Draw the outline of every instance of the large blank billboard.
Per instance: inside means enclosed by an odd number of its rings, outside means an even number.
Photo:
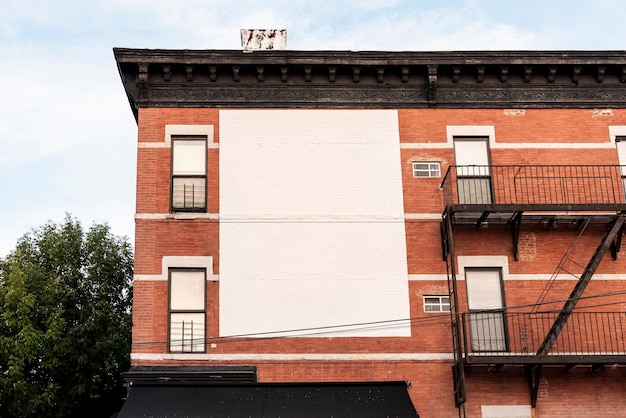
[[[397,111],[387,110],[221,110],[219,126],[220,217],[220,277],[219,323],[221,336],[239,335],[264,336],[270,335],[343,336],[410,336],[408,279]]]

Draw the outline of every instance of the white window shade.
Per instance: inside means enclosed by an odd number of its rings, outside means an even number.
[[[476,167],[464,167],[458,169],[458,176],[489,176],[489,159],[488,154],[487,141],[482,139],[477,140],[469,139],[462,139],[454,141],[455,155],[455,166],[478,166]]]
[[[173,141],[173,159],[172,161],[173,167],[172,171],[173,175],[206,175],[206,152],[207,146],[205,140],[187,140],[177,139]]]
[[[205,273],[201,271],[172,271],[170,277],[170,309],[174,311],[177,310],[203,310],[205,305]]]
[[[618,159],[619,163],[621,166],[621,174],[622,176],[626,176],[626,139],[616,142],[618,154]]]
[[[502,297],[502,291],[499,270],[480,270],[474,271],[470,270],[466,270],[466,281],[469,309],[474,310],[499,309],[503,308]]]

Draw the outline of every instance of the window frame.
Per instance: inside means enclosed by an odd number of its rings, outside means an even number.
[[[615,145],[617,153],[618,163],[620,171],[621,182],[622,190],[625,200],[626,198],[626,125],[609,125],[608,127],[610,139]],[[622,146],[619,144],[622,143]]]
[[[188,354],[206,353],[207,347],[206,339],[207,331],[207,270],[204,268],[168,268],[168,300],[167,339],[167,353]],[[172,298],[173,294],[172,287],[172,273],[202,273],[203,277],[202,284],[202,308],[173,308]],[[172,336],[173,332],[172,327],[173,323],[172,319],[173,315],[178,316],[186,314],[193,315],[202,315],[204,320],[202,328],[202,335],[200,343],[195,342],[193,335],[189,343],[185,343],[185,338],[181,339],[180,345],[180,349],[174,349],[172,341]],[[201,349],[194,349],[198,346],[201,346]],[[184,349],[188,345],[190,349]],[[182,334],[184,337],[184,328]]]
[[[454,150],[454,163],[456,168],[457,198],[459,204],[493,204],[495,200],[493,183],[490,139],[488,136],[466,136],[456,135],[452,137]],[[470,158],[469,165],[465,155],[460,162],[462,154],[459,153],[459,144],[477,144],[484,145],[484,154],[478,155],[478,159],[483,160],[480,164],[476,164],[475,158]]]
[[[510,352],[510,346],[507,316],[507,309],[505,289],[503,271],[503,267],[493,267],[465,266],[465,286],[468,310],[468,318],[470,341],[472,352]],[[468,273],[476,274],[487,273],[496,273],[498,277],[498,282],[496,287],[499,292],[499,298],[491,300],[491,303],[500,306],[484,307],[486,306],[473,307],[475,299],[473,297],[474,292],[477,288],[472,286],[473,290],[470,292],[470,282],[468,278]],[[495,332],[490,332],[493,326],[499,328],[494,328]],[[497,338],[501,333],[501,341]],[[484,323],[487,323],[486,332]]]
[[[423,299],[423,309],[425,313],[447,313],[451,312],[451,308],[450,297],[449,295],[432,295],[422,295]],[[427,303],[427,298],[438,298],[438,303]],[[440,310],[431,310],[426,308],[430,306],[431,307],[438,307]],[[444,302],[443,298],[447,298],[447,302]],[[447,310],[442,309],[447,305]]]
[[[208,135],[177,135],[171,134],[170,171],[170,212],[191,212],[206,213],[208,204],[208,182],[207,178],[208,166]],[[177,174],[175,164],[175,149],[177,141],[196,141],[203,142],[204,158],[204,172],[201,174]],[[181,179],[192,179],[199,180],[204,188],[204,195],[200,206],[196,206],[196,200],[192,193],[191,207],[186,207],[186,201],[185,192],[183,188],[183,203],[182,207],[175,205],[175,183]]]
[[[414,178],[441,178],[441,163],[438,161],[421,161],[414,160],[412,163],[412,170]],[[427,165],[427,168],[423,169],[418,169],[416,166],[420,164]],[[418,172],[424,173],[427,175],[417,175]]]

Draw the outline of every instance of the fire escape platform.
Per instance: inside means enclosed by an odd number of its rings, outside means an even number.
[[[504,217],[508,214],[512,215],[518,212],[522,212],[538,216],[549,214],[553,214],[556,216],[572,216],[571,212],[587,212],[591,216],[596,216],[609,215],[626,210],[626,203],[616,204],[589,204],[585,203],[577,204],[563,204],[559,203],[551,204],[520,204],[511,203],[507,204],[452,204],[448,206],[452,213],[464,213],[469,214],[473,213],[481,215],[485,213],[496,215],[500,215]]]
[[[615,165],[491,165],[487,166],[450,166],[440,186],[443,193],[444,204],[448,212],[453,215],[452,221],[472,220],[476,222],[495,221],[507,222],[517,215],[547,216],[562,217],[576,216],[582,212],[595,216],[615,214],[626,210],[626,202],[623,180],[626,175],[626,167]]]
[[[521,354],[507,353],[502,356],[500,352],[493,355],[487,354],[475,354],[469,355],[463,360],[467,366],[476,365],[532,365],[537,364],[563,366],[590,365],[590,366],[609,365],[626,365],[626,353],[614,354],[582,354],[578,355],[570,354],[551,354],[542,356],[538,356],[534,354]]]
[[[614,221],[617,215],[626,210],[626,204],[451,204],[446,207],[452,217],[451,221],[455,224],[471,224],[477,226],[487,223],[500,224],[506,224],[512,222],[519,216],[523,222],[533,223],[562,221],[574,226],[583,219],[589,219],[591,224],[604,224]]]
[[[574,310],[542,312],[505,312],[495,310],[487,311],[458,313],[458,324],[460,333],[463,337],[460,343],[459,361],[467,366],[502,365],[558,365],[569,367],[580,365],[602,366],[607,365],[626,365],[626,312],[593,312],[586,310],[578,311]],[[560,324],[557,334],[554,330],[554,324]],[[565,314],[567,321],[563,321]]]

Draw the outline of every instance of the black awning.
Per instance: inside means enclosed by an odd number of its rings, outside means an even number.
[[[155,418],[159,417],[176,418],[291,418],[341,418],[345,417],[366,418],[419,418],[408,394],[406,383],[402,382],[378,383],[255,384],[247,385],[211,385],[207,386],[191,385],[133,385],[118,418]]]

